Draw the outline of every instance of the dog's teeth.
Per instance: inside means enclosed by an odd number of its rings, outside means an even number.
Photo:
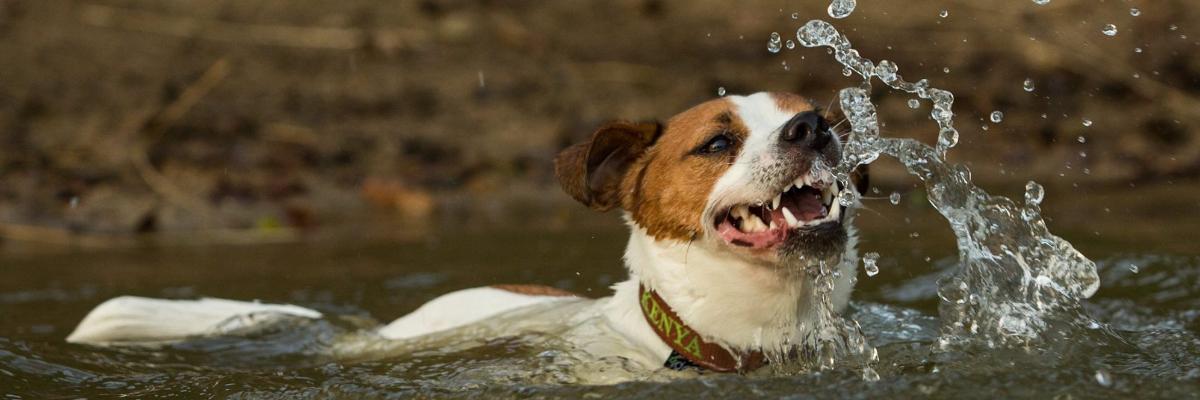
[[[834,194],[832,187],[826,187],[822,192],[822,198],[823,204],[827,205],[831,204]]]
[[[797,218],[793,215],[789,209],[785,207],[781,210],[789,227],[797,226],[799,222]]]
[[[744,231],[749,232],[759,232],[765,229],[765,227],[760,219],[756,216],[753,216],[745,221],[745,227]]]
[[[748,206],[744,205],[740,205],[733,208],[732,213],[734,216],[740,218],[744,220],[748,219],[749,213]]]
[[[771,220],[768,226],[769,231],[770,230],[774,230],[778,228],[778,226],[775,220]]]
[[[772,210],[780,208],[779,207],[781,202],[782,194],[782,193],[774,197],[774,198],[771,203],[771,208]]]
[[[804,187],[808,182],[808,175],[804,175],[796,179],[793,183],[794,186],[799,189],[800,188]]]

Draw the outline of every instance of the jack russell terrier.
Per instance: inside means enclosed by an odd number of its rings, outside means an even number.
[[[564,191],[595,211],[621,209],[631,232],[624,258],[630,279],[615,285],[612,297],[587,300],[550,286],[502,285],[457,291],[439,297],[374,332],[382,339],[414,339],[499,319],[520,320],[550,315],[567,328],[569,340],[597,357],[615,357],[651,369],[694,369],[724,372],[747,372],[766,364],[765,354],[793,353],[812,334],[815,304],[814,267],[821,262],[837,271],[831,301],[838,312],[845,307],[856,279],[857,258],[851,208],[839,201],[846,189],[862,193],[867,182],[865,165],[852,175],[853,188],[843,188],[829,171],[841,160],[841,140],[811,102],[792,93],[760,93],[748,96],[730,96],[704,102],[662,123],[613,122],[601,127],[587,140],[563,150],[555,159],[555,172]],[[164,300],[125,296],[109,300],[90,312],[66,341],[98,345],[161,343],[229,332],[230,321],[255,321],[247,316],[268,314],[320,319],[320,312],[296,306],[214,299]],[[510,324],[499,334],[514,335],[543,325]]]

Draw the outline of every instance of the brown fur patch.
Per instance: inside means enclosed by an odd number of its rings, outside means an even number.
[[[770,95],[777,105],[780,110],[797,113],[814,110],[816,107],[809,99],[795,94],[783,92],[771,92]]]
[[[629,171],[622,185],[622,192],[628,194],[623,204],[636,223],[657,239],[689,240],[702,232],[702,215],[712,188],[733,162],[740,149],[741,144],[749,133],[736,114],[732,103],[726,99],[717,99],[703,103],[675,116],[667,122],[663,135]],[[696,155],[693,150],[705,144],[714,136],[723,132],[734,140],[733,146],[724,154],[710,155]]]
[[[492,285],[489,287],[523,295],[555,297],[582,297],[574,293],[553,287],[541,285],[525,284],[501,284],[497,285]]]
[[[661,132],[661,126],[656,123],[635,123],[616,121],[607,124],[599,128],[588,141],[571,146],[560,153],[555,160],[555,173],[564,191],[580,202],[599,211],[606,211],[616,206],[622,205],[620,187],[631,165],[642,156],[646,149],[652,145]]]

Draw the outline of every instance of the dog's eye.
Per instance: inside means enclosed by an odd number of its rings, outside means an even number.
[[[711,139],[697,150],[698,153],[705,154],[715,154],[727,151],[732,145],[732,139],[724,134],[720,134]]]

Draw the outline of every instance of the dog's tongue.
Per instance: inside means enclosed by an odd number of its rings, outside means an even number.
[[[800,193],[794,196],[794,201],[783,204],[793,213],[793,215],[798,219],[802,221],[809,221],[824,217],[829,213],[822,201],[821,194],[819,190],[808,187],[805,187]]]
[[[783,242],[787,236],[786,220],[780,211],[776,210],[770,216],[777,228],[751,233],[743,232],[733,226],[729,219],[724,220],[718,227],[718,233],[724,241],[733,245],[755,249],[762,249],[769,248]]]

